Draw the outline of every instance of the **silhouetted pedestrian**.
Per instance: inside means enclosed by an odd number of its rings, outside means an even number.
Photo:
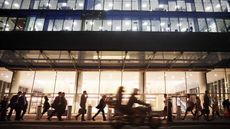
[[[61,108],[61,102],[62,92],[58,92],[58,96],[55,97],[54,101],[51,106],[53,109],[54,107],[54,111],[52,111],[52,112],[48,117],[48,118],[46,119],[51,120],[52,116],[56,114],[57,114],[58,121],[59,119],[61,122],[62,119],[59,112],[60,112]]]
[[[82,115],[81,120],[81,121],[85,121],[84,116],[86,113],[86,104],[88,96],[87,92],[85,91],[84,90],[82,96],[81,94],[80,107],[81,107],[78,112],[78,113],[75,117],[76,121],[80,115]]]
[[[41,119],[43,115],[47,112],[48,112],[48,110],[50,107],[50,105],[48,101],[49,101],[48,97],[46,96],[44,96],[45,102],[44,100],[43,106],[43,110],[41,114]]]
[[[26,92],[23,92],[21,96],[19,98],[19,104],[22,111],[22,113],[20,117],[21,120],[23,120],[23,118],[26,112],[28,106],[28,102],[26,96]]]
[[[21,109],[19,105],[19,102],[18,101],[20,96],[22,92],[20,91],[16,94],[18,95],[14,95],[10,100],[10,102],[8,106],[9,108],[10,106],[10,110],[7,117],[7,120],[10,120],[13,110],[17,111],[16,112],[15,120],[20,120],[20,114],[21,116],[20,112],[21,114]]]
[[[5,96],[4,96],[0,104],[0,113],[1,113],[0,117],[0,121],[5,121],[6,120],[6,116],[8,104],[8,98]]]
[[[167,120],[168,122],[172,122],[172,106],[173,106],[171,101],[172,101],[170,97],[167,102],[168,103],[167,106]]]
[[[106,121],[105,112],[104,114],[104,109],[106,105],[105,101],[106,97],[106,95],[103,95],[102,98],[101,97],[99,104],[95,107],[98,109],[99,109],[97,113],[92,117],[92,120],[96,121],[95,120],[96,116],[101,112],[102,112],[103,120]]]
[[[167,98],[167,94],[164,94],[164,103],[163,116],[164,116],[163,120],[165,120],[167,115],[167,104],[168,104],[167,100],[168,102]]]
[[[183,121],[186,117],[188,112],[191,112],[194,117],[193,108],[194,108],[194,104],[191,99],[190,94],[188,94],[187,97],[187,106],[186,110],[185,115],[182,119]]]
[[[222,119],[221,115],[220,117],[219,109],[217,96],[215,96],[214,99],[212,106],[212,120],[214,120],[215,116],[217,116]]]
[[[208,92],[206,89],[204,96],[204,104],[203,102],[204,112],[206,120],[209,120],[209,116],[210,110],[209,109],[210,103],[210,99],[208,93]]]

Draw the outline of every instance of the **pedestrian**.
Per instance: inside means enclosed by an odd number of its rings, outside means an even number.
[[[200,114],[202,115],[202,110],[201,101],[199,97],[200,96],[196,96],[195,110],[194,117],[193,116],[194,121],[196,118],[197,120],[199,116],[200,117],[199,113]]]
[[[0,104],[0,115],[1,113],[0,117],[0,121],[5,121],[6,120],[6,116],[8,104],[8,97],[4,96]]]
[[[167,115],[167,103],[168,105],[167,98],[167,94],[164,94],[164,103],[163,116],[164,117],[163,120],[165,120]]]
[[[7,117],[7,120],[12,120],[10,119],[13,111],[15,110],[16,112],[15,120],[20,120],[20,114],[21,116],[20,112],[21,114],[21,109],[20,109],[18,101],[20,96],[22,93],[20,90],[19,92],[10,99],[10,103],[9,103],[8,107],[10,107],[10,110]]]
[[[187,106],[184,118],[182,118],[183,121],[186,117],[188,112],[191,112],[194,117],[193,108],[194,108],[194,104],[191,99],[190,94],[188,94],[187,97]]]
[[[212,120],[214,120],[215,116],[217,116],[222,119],[221,115],[220,117],[219,109],[217,96],[215,96],[214,99],[212,106]]]
[[[209,116],[210,110],[209,111],[210,101],[209,94],[207,90],[206,89],[204,96],[204,104],[203,102],[204,112],[206,120],[209,120]]]
[[[168,122],[172,122],[172,105],[173,107],[172,103],[172,99],[170,97],[167,102],[167,106],[168,104],[167,109],[167,120]]]
[[[85,121],[84,116],[86,113],[86,104],[88,96],[87,92],[85,91],[84,90],[82,96],[81,94],[80,107],[81,107],[78,112],[78,113],[75,117],[76,121],[81,114],[82,116],[81,117],[81,121]]]
[[[23,118],[26,112],[28,106],[28,102],[26,96],[26,92],[23,92],[21,96],[19,98],[19,104],[21,109],[19,110],[22,110],[22,113],[20,117],[21,120],[25,120]]]
[[[44,96],[45,102],[44,100],[43,106],[43,110],[41,114],[41,119],[43,115],[47,112],[48,112],[48,111],[50,107],[50,105],[48,101],[49,101],[48,97],[46,96]]]
[[[63,121],[62,116],[65,112],[65,110],[67,105],[67,101],[65,97],[65,93],[63,92],[62,91],[61,98],[60,111],[58,111],[57,115],[61,118],[58,120]]]
[[[98,109],[99,109],[97,113],[92,117],[92,120],[95,121],[96,116],[101,112],[102,112],[103,120],[104,121],[106,121],[105,112],[104,114],[104,109],[106,105],[105,101],[106,97],[106,95],[103,95],[102,98],[101,97],[99,104],[95,107]]]
[[[54,111],[52,111],[52,112],[48,117],[48,118],[46,119],[51,120],[52,116],[56,114],[57,114],[57,117],[59,121],[62,121],[62,119],[60,115],[61,106],[61,102],[62,92],[58,92],[58,96],[55,97],[54,101],[51,106],[53,109],[54,107]]]

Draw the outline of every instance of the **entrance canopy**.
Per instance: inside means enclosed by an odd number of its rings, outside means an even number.
[[[104,70],[108,69],[119,70],[169,70],[189,70],[194,71],[199,70],[206,70],[216,68],[226,68],[230,67],[230,52],[202,52],[164,51],[69,51],[61,50],[63,51],[58,51],[44,50],[46,51],[38,50],[0,50],[0,66],[7,68],[11,70],[95,70],[99,69]]]

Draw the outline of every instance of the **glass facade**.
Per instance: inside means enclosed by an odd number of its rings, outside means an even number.
[[[66,93],[66,97],[68,101],[68,105],[73,106],[73,109],[78,108],[79,104],[79,100],[75,101],[75,95],[79,99],[82,92],[85,90],[88,92],[89,96],[87,103],[87,105],[92,105],[94,114],[97,110],[95,107],[100,99],[100,95],[106,94],[109,95],[115,95],[116,91],[121,84],[125,87],[125,94],[124,103],[126,103],[130,93],[132,92],[133,88],[139,88],[144,87],[143,92],[141,90],[140,93],[146,99],[144,100],[152,104],[154,110],[162,110],[164,106],[163,100],[164,100],[163,94],[166,93],[174,98],[179,96],[182,97],[188,93],[192,94],[196,94],[202,97],[203,96],[200,92],[200,72],[195,72],[187,71],[183,72],[169,71],[148,71],[146,72],[134,71],[79,71],[75,72],[71,71],[70,72],[64,71],[18,71],[14,73],[4,69],[0,69],[1,91],[1,96],[9,94],[9,89],[12,77],[17,80],[17,84],[18,91],[26,91],[28,94],[28,100],[30,104],[28,111],[28,113],[36,113],[36,107],[42,103],[42,96],[47,95],[50,99],[50,103],[58,93],[56,92],[62,91]],[[220,103],[226,98],[230,98],[229,92],[230,88],[228,84],[230,77],[230,69],[215,69],[206,73],[208,87],[212,98],[217,96]],[[182,99],[177,101],[176,105],[180,103],[182,107],[183,112],[186,108],[186,103]],[[13,74],[17,74],[17,77],[15,78]],[[73,113],[77,113],[75,110]]]
[[[93,19],[89,20],[82,20],[78,18],[69,18],[71,17],[63,18],[56,18],[32,17],[22,18],[24,17],[0,17],[0,31],[130,31],[137,32],[135,31],[148,32],[230,32],[230,19],[212,18],[204,18],[182,17],[161,17],[145,18],[141,19],[135,18],[111,19],[97,20]]]
[[[40,9],[61,10],[106,10],[104,11],[113,10],[129,10],[150,11],[172,11],[193,12],[191,11],[200,12],[230,12],[229,1],[227,0],[1,0],[0,3],[0,8],[5,9]]]

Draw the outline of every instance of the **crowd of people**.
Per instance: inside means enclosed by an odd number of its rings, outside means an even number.
[[[190,98],[192,98],[188,93],[187,98],[185,116],[181,119],[183,120],[186,118],[188,113],[191,112],[193,120],[198,120],[203,115],[205,120],[211,120],[216,118],[214,117],[224,118],[222,117],[230,118],[230,104],[229,99],[225,99],[222,104],[224,109],[223,117],[220,115],[220,111],[217,97],[215,97],[211,100],[208,91],[205,91],[203,102],[203,106],[201,106],[201,100],[199,96],[196,96],[195,102]],[[115,102],[109,101],[110,98],[103,94],[98,104],[96,107],[98,110],[96,114],[91,118],[94,122],[100,112],[102,113],[103,121],[106,121],[105,113],[104,109],[108,103],[108,105],[112,105],[115,110],[115,114],[120,113],[130,116],[136,112],[137,112],[139,108],[133,107],[135,103],[146,107],[150,107],[150,104],[144,102],[136,97],[138,94],[138,89],[134,89],[126,105],[123,102],[123,94],[125,91],[123,86],[120,86],[116,94],[115,98]],[[12,96],[8,104],[8,97],[4,96],[0,104],[0,121],[11,120],[12,112],[15,111],[15,120],[23,120],[24,115],[26,112],[28,106],[28,102],[26,96],[26,92],[19,91],[16,95]],[[51,105],[47,96],[44,96],[43,110],[40,117],[41,119],[46,112],[47,114],[47,120],[51,120],[52,116],[56,115],[59,121],[63,121],[62,117],[66,110],[67,102],[64,92],[58,92],[58,97],[57,95]],[[80,115],[81,117],[81,121],[85,121],[85,115],[87,112],[86,108],[87,100],[88,96],[87,91],[83,91],[80,100],[80,107],[78,113],[75,117],[76,121]],[[165,120],[167,116],[167,121],[172,121],[172,110],[173,104],[172,106],[171,98],[164,94],[164,104],[163,115]],[[210,112],[209,108],[212,108],[212,118],[210,118]],[[53,108],[52,113],[48,114],[50,107]],[[143,118],[146,116],[142,116]],[[7,114],[8,111],[8,116]],[[142,114],[144,113],[139,113]]]

